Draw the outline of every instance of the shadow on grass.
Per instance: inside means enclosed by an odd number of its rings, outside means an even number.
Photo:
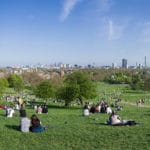
[[[116,127],[119,126],[117,127],[122,126],[135,126],[139,124],[134,125],[130,125],[120,124],[112,125],[105,123],[90,123],[93,124],[97,125],[108,126]],[[150,134],[149,135],[150,137]]]
[[[150,136],[150,134],[145,134],[148,136]]]
[[[107,126],[111,126],[105,123],[91,123],[90,124],[100,125]]]
[[[58,102],[54,103],[56,102],[47,102],[47,103],[43,101],[29,101],[31,102],[27,102],[29,103],[25,105],[30,109],[33,109],[35,105],[40,106],[41,105],[45,105],[49,108],[60,109],[80,109],[83,107],[81,105],[71,106],[67,106],[69,107],[64,106],[64,103]]]
[[[97,123],[100,125],[111,126],[105,123]]]
[[[0,116],[6,117],[6,114],[0,114]]]
[[[9,128],[7,129],[12,129],[18,131],[20,131],[19,126],[15,125],[5,125],[5,127]]]
[[[150,114],[143,114],[146,116],[150,116]]]
[[[68,107],[56,105],[50,105],[50,104],[46,106],[50,109],[52,108],[53,110],[53,108],[56,109],[72,109],[70,110],[76,109],[74,110],[78,109],[81,109],[81,107],[75,107],[71,106],[73,107]]]

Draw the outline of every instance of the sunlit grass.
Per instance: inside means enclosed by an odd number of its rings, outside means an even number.
[[[39,133],[23,133],[17,130],[18,125],[20,120],[19,114],[16,110],[16,116],[12,118],[6,118],[4,110],[0,109],[0,146],[0,150],[42,150],[46,149],[63,150],[93,150],[97,149],[104,150],[150,150],[150,108],[139,108],[135,106],[131,106],[123,103],[123,111],[119,111],[118,113],[122,119],[132,119],[139,123],[138,125],[134,126],[117,126],[115,127],[104,124],[108,118],[108,114],[93,114],[88,117],[82,117],[82,110],[80,107],[66,108],[59,107],[59,104],[55,103],[49,103],[49,110],[48,114],[37,114],[43,125],[49,126],[46,131]],[[36,112],[28,106],[25,107],[29,117]],[[112,86],[110,87],[109,92],[113,91],[116,88]],[[133,98],[132,100],[137,98],[135,92]],[[129,92],[125,94],[128,96]],[[102,85],[107,87],[108,85]]]

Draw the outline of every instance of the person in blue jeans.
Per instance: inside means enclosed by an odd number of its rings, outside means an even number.
[[[30,131],[33,132],[41,132],[45,130],[46,128],[43,126],[42,126],[40,121],[36,115],[35,114],[31,116],[31,124]]]

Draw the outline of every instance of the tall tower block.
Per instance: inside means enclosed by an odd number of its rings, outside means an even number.
[[[126,68],[127,70],[128,66],[127,63],[127,59],[124,59],[123,57],[122,62],[122,68]]]
[[[147,67],[146,57],[145,55],[144,62],[145,67]]]

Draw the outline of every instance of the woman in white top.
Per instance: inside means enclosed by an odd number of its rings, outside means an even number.
[[[27,118],[25,110],[24,113],[21,114],[20,128],[21,131],[24,132],[29,132],[30,124],[30,120],[31,119]]]
[[[134,125],[138,124],[133,120],[122,120],[118,117],[120,116],[114,113],[116,112],[112,111],[112,114],[111,114],[108,122],[106,123],[113,125],[131,125],[129,126]]]
[[[89,116],[89,112],[88,105],[86,104],[83,109],[83,116]]]
[[[14,111],[13,107],[9,107],[11,108],[7,108],[7,117],[11,117],[9,118],[13,117]]]
[[[37,109],[37,113],[40,114],[42,114],[42,107],[40,105]]]
[[[111,108],[108,106],[107,105],[106,112],[107,114],[111,114],[112,112]]]
[[[109,120],[111,125],[113,125],[122,124],[122,120],[119,118],[119,114],[118,116],[113,110],[112,113],[110,116]]]

